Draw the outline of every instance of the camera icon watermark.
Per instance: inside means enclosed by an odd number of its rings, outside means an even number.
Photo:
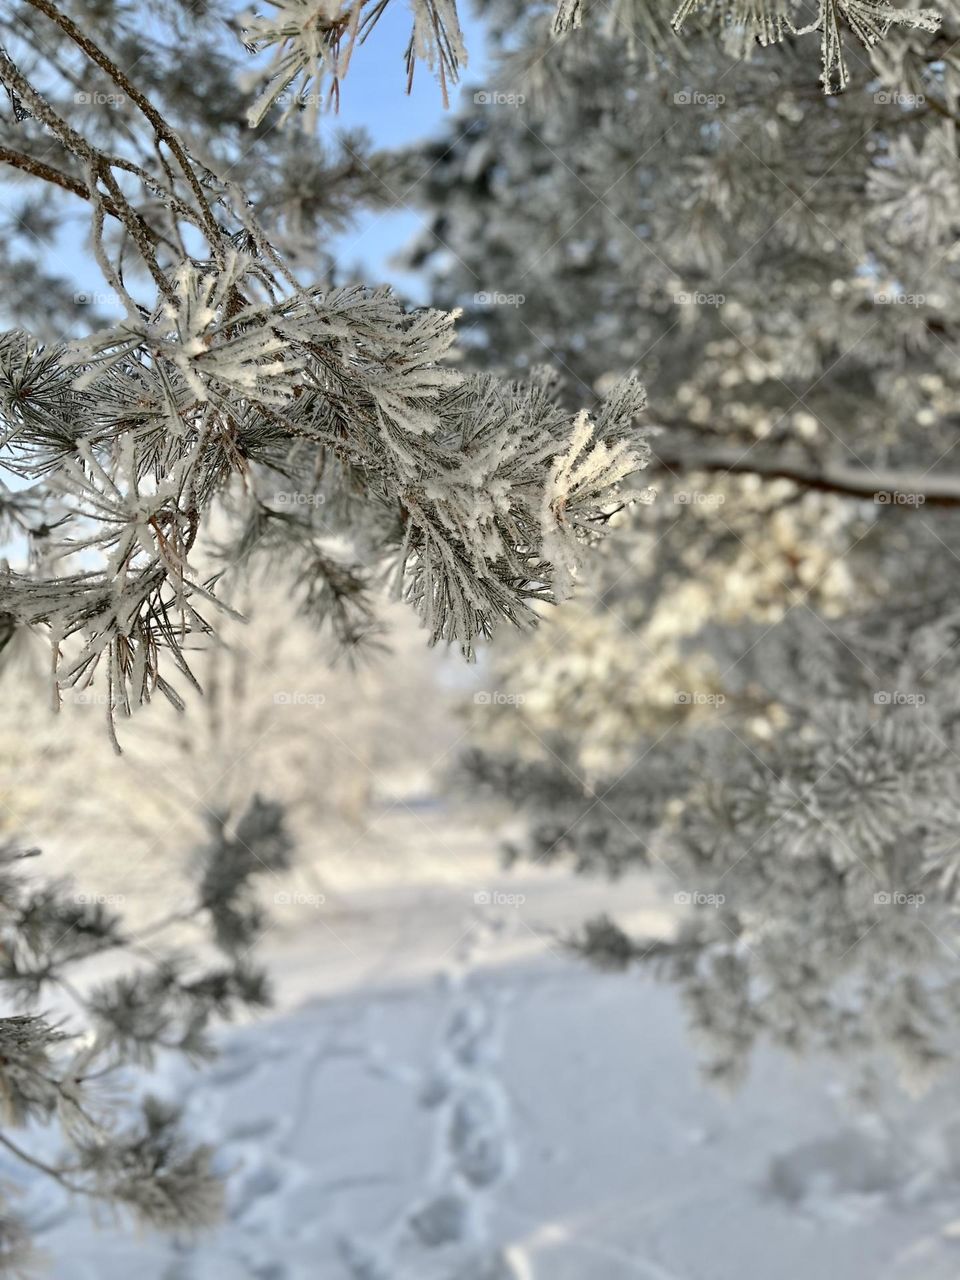
[[[111,700],[108,692],[90,688],[83,688],[79,689],[62,689],[62,696],[64,700],[75,705],[89,705],[101,707],[109,706]]]
[[[907,492],[895,490],[878,491],[873,494],[873,500],[876,505],[909,506],[919,507],[925,504],[926,498],[924,494],[916,492]]]
[[[274,904],[280,906],[307,906],[315,909],[325,904],[326,900],[325,895],[321,893],[304,893],[296,891],[279,891],[274,896]]]
[[[78,91],[73,96],[74,104],[82,106],[106,106],[115,107],[123,105],[126,101],[126,95],[122,93],[95,91]]]
[[[321,706],[326,702],[325,694],[299,691],[278,691],[273,694],[273,702],[277,705],[294,705]]]
[[[478,306],[505,306],[520,307],[526,302],[525,295],[521,293],[505,293],[494,291],[479,291],[474,296],[474,303]]]
[[[501,906],[518,907],[523,905],[526,901],[526,895],[519,893],[506,893],[494,890],[479,890],[473,894],[473,901],[475,906]]]
[[[109,306],[118,307],[122,305],[119,295],[114,292],[105,292],[83,290],[73,293],[74,305],[87,307],[100,306]]]
[[[480,106],[499,106],[518,107],[523,106],[526,101],[526,96],[522,93],[506,92],[495,90],[481,90],[473,94],[473,104]]]
[[[910,907],[916,910],[925,903],[926,899],[925,895],[921,893],[894,891],[881,891],[874,894],[874,904],[881,906],[903,906]]]
[[[673,295],[674,304],[680,305],[720,307],[725,304],[726,299],[724,293],[709,293],[698,291],[691,292],[682,291]]]
[[[727,697],[721,693],[697,691],[677,691],[674,696],[674,705],[701,706],[707,706],[718,707],[724,705]]]
[[[879,690],[874,693],[873,700],[876,705],[911,706],[923,706],[927,700],[923,693],[907,692],[896,690]]]
[[[684,890],[674,893],[674,904],[682,906],[708,906],[718,910],[726,901],[726,896],[721,893],[707,893],[695,890]]]
[[[673,96],[674,105],[690,105],[706,107],[712,109],[722,106],[726,101],[725,95],[721,93],[705,93],[689,89],[677,92]]]
[[[680,491],[673,494],[674,504],[711,507],[724,505],[725,495],[717,492],[703,491]]]
[[[895,105],[907,107],[925,106],[926,98],[924,94],[910,94],[892,90],[880,90],[873,95],[873,102],[879,105]]]
[[[285,108],[297,108],[302,110],[323,106],[324,100],[323,94],[315,92],[294,92],[286,90],[278,94],[275,100],[276,105]]]
[[[326,498],[324,494],[299,491],[278,491],[273,495],[273,499],[278,505],[303,506],[319,506],[325,504]]]
[[[493,691],[478,691],[473,696],[473,704],[484,706],[492,705],[501,706],[519,706],[524,704],[526,697],[522,694],[495,690]]]
[[[873,301],[875,305],[891,305],[908,306],[916,308],[926,306],[927,296],[923,294],[897,292],[897,293],[885,291],[873,294]]]

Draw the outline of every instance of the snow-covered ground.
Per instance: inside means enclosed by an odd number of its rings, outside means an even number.
[[[192,1131],[215,1144],[228,1184],[228,1221],[210,1236],[177,1242],[92,1225],[84,1207],[58,1199],[48,1180],[39,1178],[25,1199],[57,1280],[597,1280],[953,1280],[960,1274],[960,1091],[948,1082],[917,1102],[889,1089],[880,1108],[855,1102],[852,1077],[829,1064],[760,1053],[746,1086],[731,1099],[702,1083],[676,995],[647,977],[594,973],[557,946],[561,931],[606,906],[641,928],[669,927],[670,894],[648,878],[608,887],[558,872],[499,871],[490,835],[462,818],[406,805],[385,811],[336,862],[321,858],[286,887],[260,951],[275,972],[280,1002],[273,1014],[224,1033],[221,1059],[202,1070],[171,1063],[158,1073],[157,1090],[184,1103]]]

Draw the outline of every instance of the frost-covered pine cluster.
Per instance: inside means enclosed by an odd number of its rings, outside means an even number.
[[[672,4],[635,0],[618,0],[613,4],[595,4],[587,0],[554,0],[525,8],[541,42],[577,38],[581,30],[605,32],[616,40],[620,54],[635,58],[640,50],[654,59],[668,60],[672,52],[683,57],[681,38],[706,32],[735,58],[748,57],[752,47],[789,44],[796,37],[819,36],[822,89],[827,94],[845,90],[851,76],[845,38],[849,33],[868,54],[886,41],[893,30],[934,34],[940,26],[942,8],[901,8],[882,0],[817,0],[809,5],[797,0],[685,0]],[[301,112],[309,129],[322,106],[339,101],[341,85],[357,46],[362,45],[384,13],[391,0],[266,0],[262,10],[254,9],[241,20],[244,37],[252,53],[270,55],[248,80],[263,87],[249,114],[251,124],[259,124],[270,107],[283,105],[285,118]],[[405,54],[408,89],[418,62],[424,62],[438,78],[445,107],[449,101],[449,90],[468,60],[454,0],[409,0],[413,26]],[[497,4],[482,6],[497,12]]]
[[[257,126],[272,107],[282,106],[281,121],[299,112],[307,129],[314,127],[321,106],[336,105],[356,45],[363,43],[382,16],[390,0],[268,0],[262,12],[250,11],[242,20],[243,37],[252,54],[270,54],[264,65],[248,75],[253,86],[262,81],[262,88],[248,115],[250,125]],[[412,83],[417,62],[424,62],[435,73],[440,84],[444,106],[449,105],[449,86],[455,83],[467,57],[454,0],[412,0],[412,29],[405,54],[408,90]]]
[[[270,550],[298,569],[307,601],[325,600],[347,639],[357,638],[373,587],[385,581],[419,610],[433,640],[456,641],[467,654],[504,619],[519,625],[532,621],[531,601],[552,598],[555,574],[545,549],[562,556],[565,577],[576,545],[602,531],[618,480],[642,464],[644,447],[633,424],[644,399],[636,382],[617,390],[589,428],[595,449],[613,451],[618,463],[562,490],[566,454],[583,449],[583,426],[551,398],[547,380],[519,385],[459,373],[447,360],[456,316],[428,310],[407,312],[387,289],[304,285],[241,190],[193,153],[166,118],[89,33],[46,0],[32,0],[31,7],[111,79],[143,144],[140,161],[112,155],[69,113],[61,113],[18,64],[16,39],[0,57],[0,73],[16,106],[16,119],[63,152],[63,169],[23,160],[18,168],[74,192],[90,204],[93,251],[123,318],[79,341],[43,343],[21,330],[7,332],[0,347],[4,464],[18,482],[4,496],[9,525],[29,539],[29,563],[4,575],[0,606],[16,625],[47,628],[53,646],[56,688],[106,681],[109,722],[160,692],[179,705],[176,678],[192,679],[184,648],[215,630],[215,578],[245,557]],[[230,506],[235,533],[216,576],[202,579],[190,556],[211,512]],[[269,497],[280,483],[315,499],[292,515]],[[32,524],[26,511],[42,501],[46,518]]]

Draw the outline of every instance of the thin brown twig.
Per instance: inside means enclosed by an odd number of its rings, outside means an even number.
[[[0,163],[5,163],[17,168],[32,176],[57,186],[87,201],[91,200],[91,194],[86,184],[27,154],[4,146],[0,146]],[[159,244],[163,238],[139,216],[143,232],[154,244]],[[122,215],[111,199],[104,197],[103,202],[104,210],[121,221]]]
[[[50,0],[26,0],[60,27],[81,50],[112,79],[130,100],[136,105],[152,126],[157,142],[166,144],[176,159],[197,200],[201,228],[209,241],[214,256],[221,266],[223,257],[222,232],[203,191],[194,167],[180,138],[150,101],[102,49]]]

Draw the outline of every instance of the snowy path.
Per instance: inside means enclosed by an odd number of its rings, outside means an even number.
[[[662,895],[649,883],[601,887],[558,875],[500,884],[527,897],[523,906],[474,906],[472,885],[432,883],[349,890],[294,926],[280,921],[267,949],[287,1005],[274,1016],[225,1034],[223,1057],[206,1070],[168,1069],[160,1089],[185,1103],[193,1130],[216,1144],[229,1183],[229,1221],[209,1238],[179,1244],[94,1229],[79,1207],[54,1204],[46,1184],[30,1195],[56,1280],[479,1280],[955,1280],[960,1273],[960,1243],[946,1230],[960,1201],[960,1126],[943,1124],[943,1096],[895,1103],[886,1119],[855,1118],[837,1081],[824,1064],[796,1064],[776,1054],[760,1056],[745,1088],[731,1100],[702,1083],[674,993],[640,977],[596,974],[557,951],[548,931],[612,903],[637,915],[663,913]]]

